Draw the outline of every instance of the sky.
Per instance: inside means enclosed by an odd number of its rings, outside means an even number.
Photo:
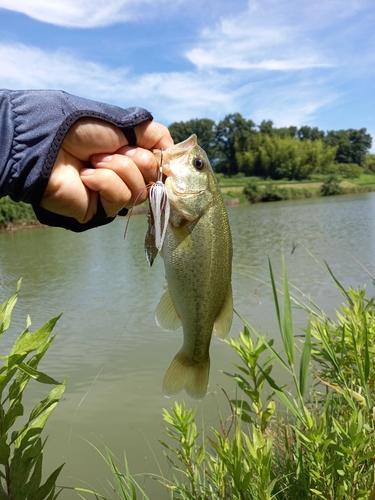
[[[353,128],[366,128],[373,138],[373,152],[375,149],[375,0],[67,0],[0,0],[0,88],[21,89],[62,89],[73,94],[122,106],[142,106],[152,112],[155,120],[166,125],[195,118],[210,118],[217,122],[229,114],[237,112],[259,125],[262,120],[272,120],[276,127],[309,125],[325,131]]]

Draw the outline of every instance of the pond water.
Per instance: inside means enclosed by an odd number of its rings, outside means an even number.
[[[170,409],[174,402],[184,399],[189,406],[198,406],[197,423],[203,420],[206,427],[218,425],[217,404],[226,418],[230,411],[220,387],[224,387],[231,398],[235,396],[235,385],[222,371],[234,372],[232,362],[237,362],[235,352],[226,344],[214,338],[211,349],[210,392],[202,402],[196,402],[183,393],[171,399],[164,398],[161,389],[162,380],[170,361],[182,344],[182,330],[164,332],[154,322],[154,310],[163,291],[164,272],[162,260],[159,256],[150,270],[146,263],[142,246],[147,225],[145,215],[131,218],[126,240],[123,236],[126,220],[121,218],[108,226],[77,235],[58,228],[43,228],[0,234],[0,301],[14,292],[17,280],[22,277],[23,281],[11,328],[1,341],[0,356],[6,352],[25,325],[27,314],[31,317],[33,331],[54,316],[64,312],[55,329],[58,335],[40,368],[56,379],[68,378],[67,390],[45,428],[49,438],[45,450],[46,473],[66,462],[58,483],[64,485],[83,486],[87,484],[102,491],[101,483],[111,476],[99,454],[89,443],[103,451],[103,442],[121,459],[126,450],[131,473],[158,472],[157,460],[165,470],[165,460],[158,439],[163,439],[162,408]],[[289,281],[330,314],[343,300],[323,266],[326,260],[343,286],[367,286],[368,293],[373,294],[372,280],[367,271],[375,275],[375,193],[233,207],[228,208],[234,244],[233,283],[235,308],[253,327],[275,339],[276,347],[280,345],[271,291],[269,287],[268,258],[272,261],[275,273],[280,274],[282,253],[286,261]],[[31,383],[27,401],[30,406],[46,395],[48,388]],[[153,498],[168,498],[168,493],[150,479],[145,479],[146,491]],[[306,312],[295,310],[296,335],[306,324]],[[240,319],[235,317],[230,335],[235,337],[242,328]],[[60,494],[61,499],[79,498],[71,490]]]

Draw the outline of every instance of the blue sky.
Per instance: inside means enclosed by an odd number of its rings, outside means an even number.
[[[258,124],[263,120],[272,120],[276,126],[309,125],[325,130],[365,127],[375,140],[375,2],[371,0],[186,0],[0,0],[0,88],[58,88],[82,96],[123,106],[143,106],[152,112],[156,120],[165,124],[197,118],[209,118],[218,121],[228,114],[238,112]]]

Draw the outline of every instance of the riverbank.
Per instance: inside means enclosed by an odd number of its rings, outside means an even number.
[[[341,194],[356,194],[370,192],[375,192],[375,175],[363,174],[360,177],[347,179],[337,178],[331,178],[330,181],[328,176],[317,175],[308,180],[300,181],[270,180],[266,180],[254,177],[243,177],[223,178],[219,177],[219,183],[225,200],[229,206],[230,204],[229,200],[238,198],[240,203],[254,203],[270,201],[279,201],[295,199],[300,199]],[[323,186],[327,188],[322,190]]]
[[[362,174],[359,178],[337,179],[323,195],[322,188],[327,182],[327,176],[317,175],[308,180],[301,181],[267,180],[256,177],[237,176],[229,178],[218,175],[218,179],[226,206],[231,206],[241,204],[298,199],[308,198],[338,194],[354,194],[370,192],[375,192],[375,175],[367,174]],[[43,227],[36,219],[31,206],[24,203],[16,203],[6,197],[0,200],[0,231],[13,231],[21,229],[28,229],[38,227]],[[132,215],[139,215],[147,213],[147,203],[133,208]]]
[[[17,203],[13,201],[8,197],[0,198],[0,231],[14,231],[20,229],[27,229],[37,227],[43,227],[37,220],[31,205],[21,202]]]

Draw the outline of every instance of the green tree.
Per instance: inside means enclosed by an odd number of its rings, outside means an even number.
[[[234,113],[226,116],[223,120],[218,123],[215,136],[218,149],[218,161],[216,167],[217,171],[231,176],[237,174],[239,170],[236,156],[236,152],[246,151],[248,142],[252,135],[256,134],[255,123],[251,120],[247,120],[238,113]]]
[[[374,173],[375,173],[375,154],[367,154],[365,159],[364,166],[366,169]]]
[[[304,146],[305,144],[306,163],[310,163],[314,165],[314,172],[319,173],[326,173],[331,171],[334,161],[336,154],[336,147],[328,146],[320,139],[312,140],[303,141]]]
[[[363,128],[359,130],[352,129],[335,131],[329,131],[325,137],[325,141],[328,145],[337,147],[337,150],[335,159],[337,163],[353,163],[363,167],[365,161],[366,155],[371,147],[372,143],[372,138],[370,134],[366,133],[366,129]]]
[[[214,121],[205,117],[204,119],[193,119],[186,122],[174,122],[169,126],[169,130],[173,139],[177,143],[183,141],[193,134],[196,134],[198,140],[198,144],[205,150],[209,158],[214,164],[217,156],[217,151],[215,135],[215,131],[216,125]]]
[[[308,140],[301,141],[290,136],[281,137],[276,133],[271,136],[268,134],[258,133],[250,137],[246,144],[246,151],[238,151],[236,157],[239,170],[247,175],[261,176],[266,178],[279,179],[285,178],[298,180],[306,178],[314,172],[320,172],[325,173],[330,167],[334,160],[336,152],[336,148],[324,145],[321,140],[312,141]]]
[[[288,127],[283,127],[274,129],[275,133],[279,136],[283,138],[291,137],[292,138],[296,138],[297,136],[297,132],[298,130],[296,126],[290,126]]]
[[[320,130],[316,127],[302,126],[297,132],[297,136],[302,140],[308,140],[312,141],[321,140],[323,139],[325,135],[324,131]]]
[[[267,134],[270,136],[272,136],[274,132],[273,126],[273,122],[270,120],[263,120],[258,127],[259,128],[259,132],[263,134]]]

